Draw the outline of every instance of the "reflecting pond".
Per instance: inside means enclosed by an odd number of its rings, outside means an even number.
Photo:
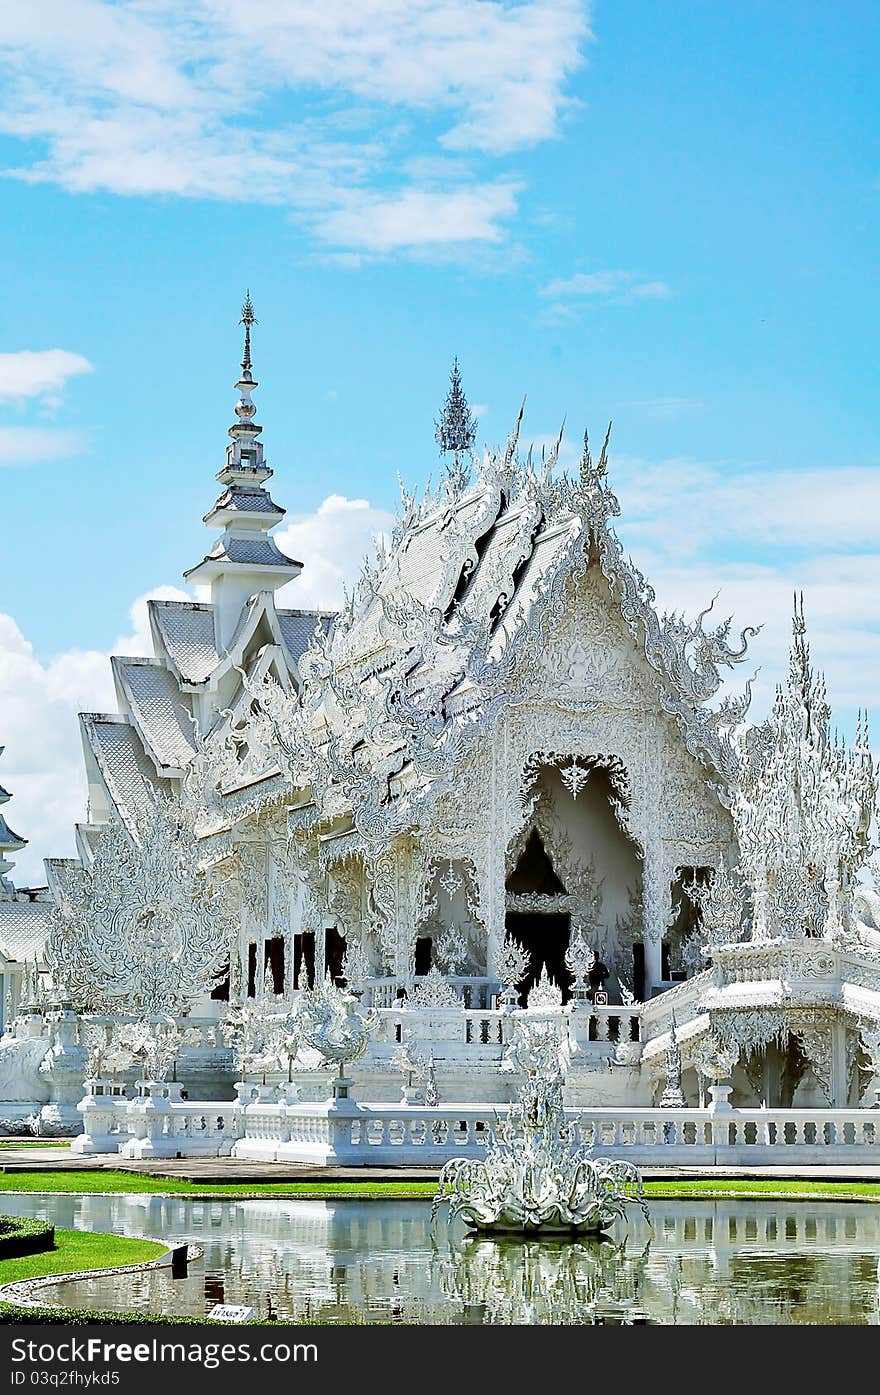
[[[262,1319],[271,1311],[287,1321],[466,1323],[878,1324],[880,1205],[847,1202],[653,1201],[650,1226],[634,1212],[627,1228],[618,1225],[609,1241],[521,1241],[469,1238],[460,1226],[431,1225],[429,1203],[310,1200],[197,1201],[161,1196],[4,1196],[3,1210],[51,1219],[60,1227],[198,1242],[206,1252],[183,1279],[173,1280],[169,1270],[76,1281],[43,1289],[42,1301],[101,1309],[165,1311],[202,1316],[217,1302],[250,1304]]]

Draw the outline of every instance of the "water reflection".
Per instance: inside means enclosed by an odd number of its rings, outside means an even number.
[[[429,1203],[332,1201],[189,1201],[175,1196],[20,1196],[5,1197],[3,1209],[51,1218],[62,1227],[198,1241],[206,1251],[185,1280],[173,1281],[167,1271],[83,1281],[43,1291],[47,1300],[106,1309],[140,1309],[204,1315],[215,1302],[248,1303],[263,1317],[271,1310],[283,1320],[310,1321],[543,1324],[614,1322],[696,1323],[877,1323],[880,1207],[842,1202],[652,1202],[650,1227],[640,1216],[614,1231],[612,1241],[522,1241],[466,1237],[459,1227],[430,1229]]]

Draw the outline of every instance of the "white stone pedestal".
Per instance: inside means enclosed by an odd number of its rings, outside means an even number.
[[[173,1158],[182,1150],[180,1142],[175,1138],[172,1104],[181,1101],[181,1084],[176,1082],[136,1081],[137,1097],[127,1107],[127,1115],[132,1136],[120,1150],[122,1156],[135,1159],[152,1158]]]
[[[124,1084],[106,1079],[92,1079],[85,1082],[85,1095],[76,1107],[82,1121],[82,1132],[71,1140],[70,1153],[85,1155],[117,1152],[121,1140],[119,1131],[120,1123],[125,1120],[127,1103]]]

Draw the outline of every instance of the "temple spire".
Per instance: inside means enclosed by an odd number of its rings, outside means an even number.
[[[249,375],[252,367],[251,358],[250,330],[251,326],[258,323],[248,289],[242,308],[240,323],[245,326],[245,333],[244,354],[241,366],[244,373]]]
[[[266,469],[263,458],[263,448],[258,439],[263,428],[255,422],[256,407],[251,398],[251,394],[259,385],[252,374],[251,343],[251,327],[258,323],[248,289],[241,311],[240,324],[245,326],[244,349],[241,363],[242,373],[235,386],[240,396],[235,408],[237,420],[228,430],[234,444],[227,448],[227,468],[242,468],[264,472],[263,478],[269,478],[272,472]]]
[[[252,374],[251,331],[257,320],[248,290],[241,311],[240,323],[245,329],[241,374],[235,385],[239,398],[234,409],[236,420],[227,432],[232,441],[226,448],[226,463],[216,476],[223,489],[203,521],[210,527],[224,529],[221,537],[201,563],[184,573],[186,581],[211,584],[211,601],[217,608],[218,641],[224,647],[236,628],[243,604],[259,591],[274,591],[299,574],[302,565],[282,553],[269,531],[284,518],[285,511],[274,502],[264,486],[274,473],[265,463],[260,436],[263,428],[255,422],[256,408],[251,395],[258,385]]]

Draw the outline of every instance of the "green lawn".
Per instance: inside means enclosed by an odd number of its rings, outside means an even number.
[[[667,1181],[654,1180],[644,1183],[646,1196],[679,1197],[759,1197],[771,1199],[776,1196],[793,1197],[826,1197],[880,1199],[880,1182],[856,1180],[832,1181],[824,1179],[744,1178],[696,1178]]]
[[[28,1137],[10,1138],[0,1140],[0,1149],[23,1148],[59,1148],[70,1147],[71,1140],[63,1138],[55,1139],[36,1139]]]
[[[4,1172],[0,1168],[0,1193],[7,1192],[170,1194],[180,1194],[194,1197],[315,1197],[326,1196],[395,1199],[433,1196],[436,1186],[434,1181],[345,1182],[293,1181],[238,1183],[204,1183],[110,1170],[44,1170]]]
[[[0,1192],[164,1194],[206,1198],[284,1197],[301,1199],[327,1197],[391,1200],[432,1197],[437,1185],[432,1181],[301,1181],[234,1183],[205,1183],[111,1170],[45,1170],[0,1172]],[[818,1196],[880,1199],[880,1182],[853,1180],[836,1182],[820,1179],[711,1178],[657,1180],[644,1183],[646,1196],[712,1199],[731,1196],[772,1197]]]
[[[0,1261],[0,1284],[47,1275],[82,1271],[143,1262],[154,1259],[167,1251],[167,1246],[160,1242],[105,1234],[56,1229],[54,1250]]]

